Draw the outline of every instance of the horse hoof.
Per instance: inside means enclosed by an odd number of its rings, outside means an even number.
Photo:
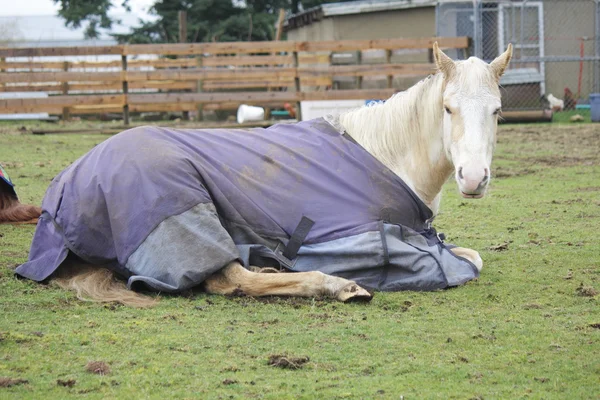
[[[342,289],[341,289],[337,296],[337,299],[343,302],[353,302],[355,301],[366,302],[370,301],[374,296],[368,291],[359,286],[355,283],[351,283]]]

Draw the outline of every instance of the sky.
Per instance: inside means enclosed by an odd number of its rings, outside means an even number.
[[[51,0],[22,0],[20,1],[2,1],[3,4],[0,8],[0,16],[21,16],[44,15],[56,15],[59,6]],[[146,17],[148,8],[154,3],[154,0],[129,0],[132,12],[140,17]],[[121,0],[112,0],[112,3],[119,6],[112,9],[112,12],[117,13],[123,13],[124,11],[120,6]]]

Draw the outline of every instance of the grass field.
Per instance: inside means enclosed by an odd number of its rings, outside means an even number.
[[[207,296],[192,292],[179,296],[164,296],[157,307],[145,310],[80,302],[70,292],[13,278],[13,269],[25,260],[35,227],[0,225],[0,398],[63,399],[72,397],[133,399],[208,398],[326,399],[349,398],[380,399],[442,398],[475,399],[600,399],[600,257],[597,233],[600,226],[600,124],[551,124],[543,125],[502,125],[493,167],[495,178],[486,199],[468,202],[457,195],[454,182],[448,182],[436,226],[453,243],[479,250],[485,262],[480,279],[450,291],[378,293],[370,304],[341,304],[330,300]],[[39,203],[52,176],[107,136],[93,135],[29,135],[18,130],[19,124],[0,125],[0,161],[15,181],[22,202]],[[269,364],[279,354],[299,361]]]

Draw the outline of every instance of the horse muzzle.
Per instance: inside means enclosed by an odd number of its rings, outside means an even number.
[[[475,199],[484,197],[487,186],[489,182],[489,168],[484,168],[478,169],[472,168],[467,170],[462,167],[458,167],[456,174],[456,179],[462,196],[465,198]]]

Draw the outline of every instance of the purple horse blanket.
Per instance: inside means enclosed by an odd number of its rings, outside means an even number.
[[[16,269],[18,275],[38,281],[47,279],[71,253],[88,262],[106,265],[128,280],[129,286],[140,285],[162,291],[178,291],[197,285],[231,261],[238,260],[244,265],[279,266],[294,271],[316,270],[354,280],[365,287],[378,290],[430,290],[459,285],[479,275],[476,268],[466,260],[455,256],[430,227],[432,213],[401,179],[345,134],[322,119],[249,130],[186,130],[145,126],[127,130],[101,143],[64,170],[50,184],[42,204],[43,211],[34,236],[28,261]]]

